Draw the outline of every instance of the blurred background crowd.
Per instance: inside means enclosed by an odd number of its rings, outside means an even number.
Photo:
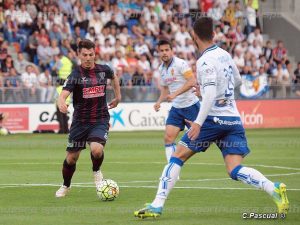
[[[6,0],[0,4],[0,102],[5,103],[10,102],[53,102],[56,94],[56,87],[60,78],[65,79],[73,66],[80,65],[80,60],[76,57],[77,43],[84,38],[94,41],[96,45],[96,62],[109,65],[120,78],[122,90],[123,101],[155,101],[159,93],[159,76],[158,69],[160,62],[157,51],[156,44],[160,39],[165,38],[171,40],[176,56],[187,60],[195,73],[195,63],[199,55],[190,36],[189,31],[194,21],[201,16],[209,16],[213,18],[215,26],[215,41],[218,46],[230,52],[239,69],[243,79],[243,84],[236,92],[236,98],[292,98],[300,96],[300,63],[293,66],[289,60],[288,53],[283,42],[279,40],[269,40],[267,36],[263,34],[259,16],[259,0],[239,0],[235,1],[227,0],[124,0],[120,1],[110,0],[21,0]],[[110,87],[108,87],[108,97],[111,98]]]

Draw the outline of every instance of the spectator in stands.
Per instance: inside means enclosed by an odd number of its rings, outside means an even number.
[[[75,21],[76,21],[75,26],[79,26],[80,28],[81,29],[85,31],[85,32],[87,31],[89,20],[88,22],[87,14],[83,6],[82,5],[79,7],[79,11],[74,13]]]
[[[2,30],[4,25],[5,25],[5,19],[3,7],[4,6],[0,5],[0,30]]]
[[[277,43],[277,45],[273,50],[273,60],[278,64],[280,64],[284,59],[284,62],[287,58],[287,51],[285,47],[284,49],[283,43],[280,39]]]
[[[100,14],[101,20],[103,23],[104,24],[108,23],[111,19],[112,13],[109,8],[109,6],[107,3],[104,7],[104,9]]]
[[[252,6],[252,0],[248,0],[247,6],[246,9],[246,17],[247,21],[246,28],[246,35],[248,35],[252,32],[253,32],[257,25],[256,22],[256,12],[254,8]]]
[[[71,0],[59,0],[58,3],[60,8],[64,14],[68,15],[68,17],[72,17],[73,13],[72,5],[70,1]]]
[[[227,7],[224,12],[224,15],[222,19],[225,25],[229,26],[230,27],[234,27],[236,26],[238,21],[237,20],[235,17],[235,7],[232,1],[230,0],[228,2],[228,3]]]
[[[37,54],[39,62],[39,67],[40,65],[42,69],[48,68],[49,66],[49,64],[52,59],[52,55],[50,51],[49,42],[44,39],[42,39],[39,44],[37,50]]]
[[[266,42],[266,46],[264,46],[262,52],[263,50],[263,55],[264,55],[268,63],[272,58],[273,56],[273,51],[272,44],[270,40],[269,40]]]
[[[27,10],[27,11],[29,14],[32,20],[35,21],[35,18],[36,20],[38,14],[38,10],[35,3],[35,0],[29,0],[29,1],[26,6]]]
[[[26,68],[28,65],[32,65],[35,70],[38,70],[34,67],[36,66],[31,62],[29,62],[29,61],[25,59],[24,54],[21,52],[20,51],[17,55],[17,57],[14,61],[14,66],[18,74],[24,74],[22,73],[26,72]]]
[[[138,56],[139,55],[146,54],[148,58],[151,58],[150,50],[149,49],[147,45],[147,43],[146,45],[143,38],[139,38],[138,42],[137,43],[134,47],[134,50]]]
[[[49,69],[46,69],[45,71],[39,74],[37,78],[40,92],[40,102],[45,103],[47,103],[52,102],[53,96],[55,92],[55,88],[52,84],[52,77]]]
[[[242,71],[242,69],[245,65],[245,60],[243,55],[240,50],[236,48],[234,52],[235,53],[233,59],[239,70],[240,71]]]
[[[277,68],[273,70],[271,80],[271,84],[273,92],[273,98],[276,98],[277,96],[277,92],[278,90],[281,91],[281,95],[278,97],[285,98],[286,96],[287,87],[290,83],[290,79],[289,78],[290,76],[288,71],[285,67],[283,62],[277,64]]]
[[[296,70],[294,72],[293,81],[294,86],[295,84],[294,90],[296,95],[300,97],[300,62],[298,62]]]
[[[34,32],[29,38],[28,42],[28,46],[26,50],[29,56],[29,58],[31,62],[35,62],[36,65],[37,63],[37,48],[39,44],[39,33],[38,31],[34,31]]]
[[[85,37],[87,39],[92,40],[90,41],[95,42],[96,37],[97,38],[94,27],[89,27],[88,32]]]
[[[257,26],[254,31],[255,32],[251,32],[248,37],[248,42],[249,44],[253,44],[253,41],[256,40],[257,44],[262,47],[263,45],[263,37],[260,32],[260,30]]]
[[[256,40],[253,40],[252,45],[249,46],[249,52],[255,56],[257,60],[259,57],[262,53],[262,47],[258,44]]]
[[[16,18],[15,18],[17,23],[18,23],[21,33],[26,35],[27,36],[31,33],[32,29],[32,25],[33,21],[30,15],[27,11],[26,6],[25,4],[21,4],[20,9],[16,11]]]
[[[20,77],[17,73],[17,71],[13,68],[9,71],[9,75],[4,79],[4,87],[6,88],[4,94],[4,102],[9,102],[10,97],[12,100],[12,102],[17,102],[21,100],[21,82]],[[19,95],[19,99],[18,100],[17,95]]]
[[[112,58],[113,54],[114,56],[115,50],[114,46],[111,45],[110,40],[111,39],[107,38],[105,40],[104,46],[99,47],[101,48],[101,52],[102,56],[105,54],[109,54]]]
[[[7,58],[8,54],[8,43],[7,41],[3,41],[2,39],[0,47],[0,65],[1,65],[3,61]]]
[[[119,78],[120,82],[120,86],[124,88],[121,89],[122,100],[123,99],[126,101],[135,99],[134,98],[134,94],[132,86],[132,77],[134,70],[133,68],[127,68],[117,67],[116,72],[116,74]]]
[[[225,35],[224,34],[221,30],[221,27],[220,26],[216,26],[215,31],[214,42],[219,46],[221,46],[222,43],[226,43],[227,40]]]
[[[111,29],[119,29],[119,25],[116,21],[116,18],[114,14],[112,14],[111,17],[111,19],[103,26],[108,28]]]
[[[9,54],[6,58],[6,59],[3,60],[1,64],[1,71],[3,74],[3,76],[8,76],[10,72],[10,70],[14,68],[14,63],[11,56]]]
[[[248,50],[249,46],[248,47],[248,42],[246,40],[242,41],[242,42],[237,44],[236,47],[236,49],[240,50],[241,54],[245,55]]]
[[[53,24],[52,27],[51,32],[50,30],[49,35],[50,41],[55,40],[59,43],[61,43],[62,39],[61,30],[60,31],[60,26],[56,25],[58,24]]]
[[[130,37],[128,33],[128,29],[125,25],[122,29],[122,32],[117,35],[117,38],[120,39],[122,45],[125,46],[126,46],[127,42],[127,39]]]
[[[238,44],[239,43],[245,40],[246,37],[245,36],[243,32],[242,33],[242,29],[240,25],[239,24],[236,28],[235,32],[236,36],[236,40]]]
[[[45,28],[42,28],[39,33],[38,38],[38,42],[39,44],[43,42],[48,42],[48,44],[50,43],[50,39],[48,34],[47,33],[47,32]]]
[[[138,60],[138,67],[142,68],[145,74],[146,73],[147,73],[151,71],[150,63],[147,59],[147,55],[146,54],[142,54],[140,57],[140,60]]]
[[[115,56],[112,60],[112,69],[114,69],[116,73],[117,68],[122,68],[124,70],[129,67],[129,66],[126,60],[123,56],[121,51],[119,50],[117,50]]]
[[[185,44],[186,37],[187,38],[191,39],[191,38],[189,34],[186,30],[186,27],[184,25],[180,25],[180,29],[179,31],[175,33],[175,39],[178,44],[179,42],[179,45],[184,46]]]
[[[27,102],[37,101],[38,98],[36,93],[38,81],[37,80],[37,76],[34,72],[33,66],[29,65],[26,68],[26,72],[24,72],[21,76],[22,83],[24,88],[23,92],[24,96],[24,101]]]
[[[220,5],[219,1],[214,1],[213,6],[213,7],[208,10],[207,15],[213,19],[214,24],[218,24],[217,25],[221,24],[221,19],[223,16],[223,11],[220,7]]]

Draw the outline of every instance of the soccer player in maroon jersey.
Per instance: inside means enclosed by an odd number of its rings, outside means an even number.
[[[63,86],[63,90],[60,95],[57,103],[59,110],[63,113],[67,113],[68,106],[65,101],[72,92],[73,94],[73,103],[74,109],[73,120],[71,125],[68,143],[66,151],[67,151],[66,157],[63,163],[62,173],[63,179],[63,184],[56,193],[56,197],[64,197],[70,191],[71,180],[76,168],[76,163],[82,150],[86,148],[86,142],[90,145],[92,165],[96,188],[99,185],[103,178],[100,168],[104,158],[104,147],[108,137],[109,124],[110,116],[108,110],[117,106],[121,99],[119,81],[118,77],[114,75],[113,71],[109,66],[105,65],[95,64],[95,44],[89,40],[85,39],[78,43],[78,56],[81,61],[81,65],[74,68]],[[106,87],[108,78],[110,79],[114,92],[115,97],[107,107],[106,96]]]

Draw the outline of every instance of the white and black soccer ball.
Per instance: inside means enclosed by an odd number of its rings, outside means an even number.
[[[116,182],[110,179],[104,179],[100,184],[97,189],[97,194],[100,200],[105,201],[111,201],[118,197],[119,193],[119,188]]]
[[[9,134],[9,130],[3,127],[0,127],[0,134],[1,136],[5,136]]]

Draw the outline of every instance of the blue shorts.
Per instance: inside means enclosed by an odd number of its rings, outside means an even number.
[[[101,144],[104,146],[106,143],[108,137],[109,123],[97,123],[93,124],[89,123],[84,123],[73,121],[70,130],[70,132],[68,140],[67,151],[78,151],[82,150],[86,148],[86,142],[90,143],[91,142],[96,142]]]
[[[184,108],[178,108],[172,107],[169,113],[166,123],[166,125],[172,125],[180,128],[181,131],[184,130],[185,126],[190,127],[185,121],[185,119],[192,121],[194,121],[197,117],[198,113],[200,109],[200,103],[198,102],[191,106]]]
[[[196,152],[204,152],[209,147],[211,143],[215,143],[221,151],[224,158],[228,154],[232,154],[246,156],[250,151],[247,145],[247,140],[245,136],[245,131],[242,124],[240,117],[225,117],[227,116],[220,117],[212,116],[208,116],[201,128],[200,134],[197,139],[193,141],[188,138],[187,134],[188,130],[185,134],[181,139],[180,144]]]

